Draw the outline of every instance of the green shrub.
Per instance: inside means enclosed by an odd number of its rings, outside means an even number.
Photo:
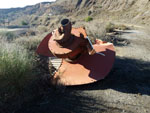
[[[114,29],[123,30],[127,30],[131,29],[127,26],[122,24],[117,24],[117,25],[110,22],[110,24],[109,22],[106,26],[106,32],[112,32],[116,30]]]
[[[102,6],[99,6],[99,8],[102,8]]]
[[[35,51],[28,51],[25,47],[25,45],[28,41],[32,46],[32,44],[36,46],[39,45],[34,43],[36,43],[36,39],[35,37],[32,41],[30,38],[25,37],[24,39],[27,38],[24,44],[24,45],[19,44],[15,41],[11,42],[8,43],[7,41],[0,39],[0,108],[1,108],[8,112],[10,112],[18,110],[24,103],[33,101],[34,99],[39,97],[44,90],[42,90],[46,87],[41,86],[41,78],[44,76],[41,73],[41,69],[38,65],[37,56],[35,55]],[[21,39],[22,41],[24,40],[22,39]],[[33,40],[33,44],[32,42]]]
[[[0,84],[1,84],[0,86],[4,85],[5,86],[4,90],[8,88],[9,91],[18,91],[22,90],[25,85],[25,84],[30,78],[32,74],[31,73],[32,68],[33,70],[34,62],[33,57],[28,54],[27,50],[20,46],[15,44],[16,43],[8,43],[4,41],[1,41],[0,44]]]
[[[106,32],[113,32],[115,28],[115,25],[114,24],[110,22],[107,26],[106,24]]]
[[[22,20],[21,25],[28,25],[28,23],[24,21],[23,22]]]
[[[0,36],[4,38],[2,39],[4,39],[10,42],[11,41],[12,41],[18,37],[17,35],[12,32],[2,31],[4,32],[0,32]]]
[[[26,38],[28,37],[23,37],[19,38],[14,41],[15,43],[22,46],[29,51],[34,51],[34,53],[40,43],[42,39],[41,38],[37,38],[36,36],[34,37],[30,37]]]
[[[93,20],[94,19],[90,16],[89,16],[85,18],[85,21],[88,22]]]

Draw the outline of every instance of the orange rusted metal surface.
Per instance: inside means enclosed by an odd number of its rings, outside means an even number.
[[[68,19],[65,19],[61,21],[62,26],[55,30],[44,38],[37,50],[38,54],[51,57],[52,56],[59,57],[57,58],[62,58],[62,63],[58,70],[57,71],[51,79],[52,84],[62,84],[67,86],[74,85],[78,85],[91,83],[103,79],[107,76],[111,69],[113,65],[115,57],[115,52],[113,44],[111,43],[104,42],[100,40],[96,40],[94,45],[92,45],[92,44],[87,36],[86,30],[83,28],[72,28],[71,23]]]
[[[85,33],[83,31],[85,30],[82,28],[72,28],[71,35],[73,37],[71,37],[73,41],[66,46],[67,47],[62,47],[58,46],[57,42],[52,38],[49,40],[49,45],[48,45],[50,50],[56,57],[63,58],[67,58],[69,54],[70,55],[72,54],[76,51],[82,52],[81,51],[83,50],[81,49],[83,44],[85,43],[84,37],[84,35],[82,39],[80,35],[81,34]]]
[[[79,57],[77,61],[74,63],[70,63],[64,60],[63,60],[62,64],[59,69],[58,72],[57,71],[52,79],[53,83],[57,84],[60,83],[67,86],[74,85],[79,85],[86,84],[98,81],[99,80],[103,79],[107,76],[111,69],[113,65],[113,63],[115,59],[115,53],[113,44],[109,43],[104,43],[106,44],[96,44],[94,45],[94,49],[95,49],[97,53],[93,55],[88,55],[90,54],[86,53]],[[102,53],[106,56],[102,56],[101,54],[97,54],[100,52]]]
[[[48,42],[50,39],[52,35],[52,33],[50,33],[45,37],[44,38],[38,47],[36,51],[37,54],[45,56],[52,57],[54,56],[51,52],[48,47]]]

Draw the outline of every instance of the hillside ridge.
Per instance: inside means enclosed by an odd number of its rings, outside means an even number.
[[[17,24],[17,22],[22,21],[24,20],[29,22],[31,25],[34,20],[34,24],[37,23],[44,25],[46,24],[40,23],[38,22],[40,21],[46,21],[42,19],[45,19],[44,16],[48,16],[67,15],[67,17],[70,17],[75,18],[80,16],[82,17],[90,16],[98,18],[101,18],[105,20],[110,18],[115,20],[117,19],[132,23],[132,22],[137,23],[144,24],[148,24],[149,26],[150,21],[150,17],[149,19],[150,13],[150,1],[148,0],[122,0],[124,1],[116,0],[56,0],[56,2],[49,2],[41,3],[31,6],[27,6],[23,8],[4,9],[0,9],[0,23],[2,23],[6,21],[9,21],[14,23]],[[40,18],[41,20],[36,19],[40,16],[44,18]],[[35,17],[35,20],[32,18]]]

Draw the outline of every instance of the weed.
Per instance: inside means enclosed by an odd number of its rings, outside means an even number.
[[[88,22],[93,20],[94,19],[90,16],[89,16],[85,18],[85,21]]]

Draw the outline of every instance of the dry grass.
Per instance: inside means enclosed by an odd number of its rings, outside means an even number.
[[[106,26],[106,32],[110,33],[108,32],[114,32],[116,29],[121,30],[129,30],[130,28],[129,27],[122,24],[115,24],[110,22],[110,24],[109,22]]]
[[[75,27],[83,27],[81,26],[85,27],[87,34],[93,43],[96,38],[103,39],[101,38],[105,37],[106,34],[105,25],[103,22],[99,22],[98,20],[94,20],[89,22],[82,21],[78,21],[75,23],[76,24],[72,26]]]
[[[35,51],[38,46],[40,43],[42,39],[39,35],[39,37],[37,36],[32,36],[30,37],[23,37],[19,38],[14,41],[15,43],[22,46],[28,50],[31,51]]]
[[[14,33],[10,31],[0,31],[0,39],[4,39],[10,42],[11,41],[17,38],[18,36]]]
[[[129,29],[130,28],[126,26],[121,24],[114,24],[110,22],[109,23],[105,23],[99,20],[95,20],[88,22],[80,21],[76,22],[76,24],[72,27],[79,27],[84,26],[86,29],[87,34],[93,43],[94,43],[96,38],[101,39],[101,40],[113,43],[116,46],[125,46],[131,43],[126,39],[121,38],[120,35],[108,35],[107,33],[110,32],[116,32],[116,34],[118,33],[115,31],[116,29],[123,30]]]
[[[29,55],[26,49],[25,49],[21,46],[14,43],[10,43],[1,40],[0,43],[0,87],[1,91],[0,94],[2,98],[3,96],[3,95],[7,95],[8,97],[8,98],[3,98],[2,99],[3,101],[8,99],[10,97],[15,96],[17,96],[29,83],[34,77],[32,75],[32,71],[34,67],[34,60],[33,56],[29,56]]]
[[[40,76],[36,76],[39,75],[39,71],[37,68],[36,58],[35,54],[35,50],[41,40],[39,40],[41,39],[36,37],[32,38],[27,38],[23,37],[25,38],[17,38],[19,39],[12,41],[14,42],[9,42],[6,40],[0,39],[0,112],[15,112],[12,110],[17,110],[24,102],[33,100],[33,99],[38,97],[41,93],[39,92],[44,89],[39,86],[40,84]],[[34,93],[37,92],[37,94]]]
[[[47,27],[41,25],[37,27],[37,30],[40,32],[38,33],[43,33],[48,31]]]

